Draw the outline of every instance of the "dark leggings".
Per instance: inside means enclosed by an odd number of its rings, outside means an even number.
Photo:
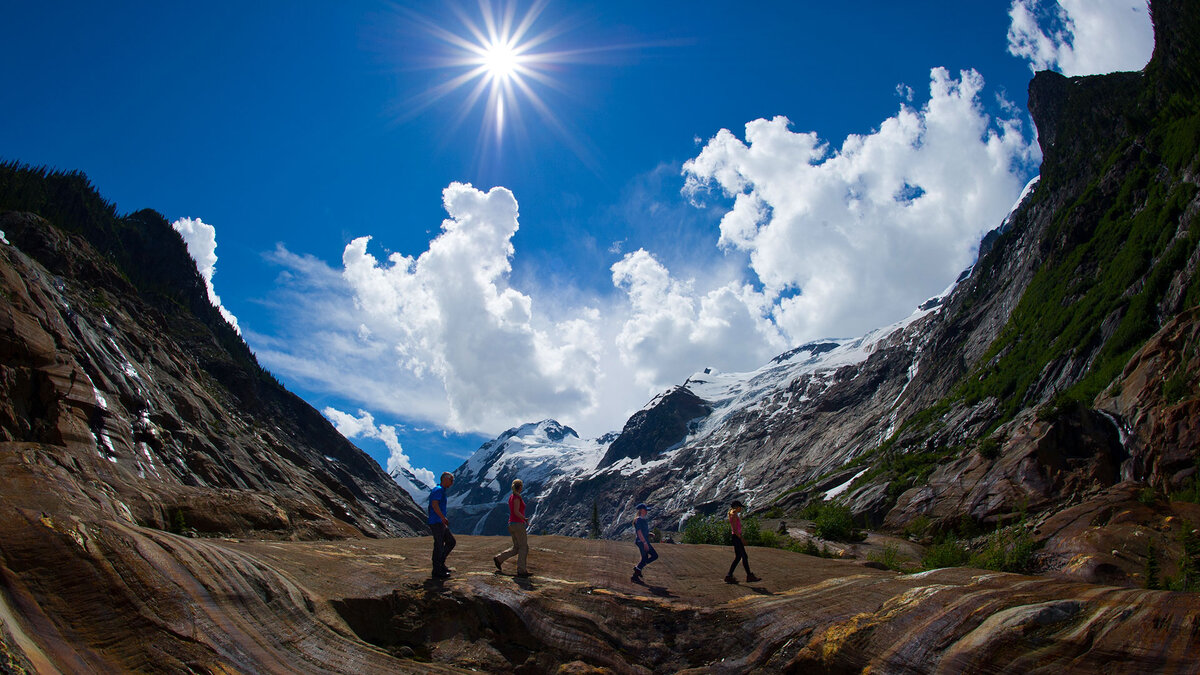
[[[733,544],[735,552],[735,558],[731,566],[727,576],[732,576],[736,568],[739,561],[741,561],[748,576],[751,574],[748,563],[748,559],[744,543],[740,537],[733,535]]]
[[[658,559],[658,555],[654,548],[647,542],[637,541],[636,543],[641,554],[641,562],[635,567],[639,570],[643,569],[648,564]]]
[[[447,572],[445,561],[456,545],[456,540],[450,530],[445,524],[440,522],[429,524],[433,534],[433,551],[432,558],[434,575]]]

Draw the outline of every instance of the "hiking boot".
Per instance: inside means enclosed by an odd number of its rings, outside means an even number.
[[[631,577],[631,582],[637,583],[642,580],[642,571],[636,567],[633,569],[633,573]]]
[[[730,584],[736,584],[738,583],[737,579],[733,576],[731,575],[727,575],[724,579],[725,583]]]
[[[502,566],[500,561],[497,556],[492,559],[496,568],[497,572],[502,572]]]
[[[530,572],[526,571],[520,571],[522,572],[518,572],[515,576],[519,578],[529,578],[533,576]]]
[[[751,573],[747,575],[747,582],[749,583],[761,581],[761,578],[760,578],[755,575]]]

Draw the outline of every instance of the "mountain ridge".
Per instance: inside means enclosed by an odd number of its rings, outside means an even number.
[[[6,405],[0,406],[0,443],[35,443],[35,454],[56,453],[72,457],[91,480],[113,492],[108,515],[164,529],[233,533],[255,531],[268,536],[375,536],[417,533],[423,520],[417,507],[372,460],[335,431],[330,423],[259,367],[249,349],[208,300],[206,288],[179,234],[159,214],[141,210],[123,218],[95,192],[85,177],[7,164],[0,167],[0,229],[5,232],[2,354]],[[60,476],[58,489],[87,492],[75,479]],[[40,209],[67,225],[62,229],[28,210]],[[141,479],[153,481],[154,489],[135,488]]]

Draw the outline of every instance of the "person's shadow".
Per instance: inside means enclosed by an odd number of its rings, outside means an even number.
[[[647,584],[644,580],[639,580],[632,583],[646,587],[650,594],[657,597],[672,598],[676,598],[679,597],[670,592],[668,588],[661,586]]]
[[[673,598],[679,597],[669,591],[666,587],[660,586],[648,585],[647,587],[651,594],[658,597]]]
[[[514,584],[526,591],[532,591],[536,588],[532,582],[532,576],[527,576],[523,577],[512,574],[505,573],[501,571],[496,571],[492,573],[497,576],[502,576],[511,578]]]

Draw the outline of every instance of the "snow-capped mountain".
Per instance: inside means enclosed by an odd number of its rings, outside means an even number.
[[[483,446],[454,472],[455,480],[448,504],[455,531],[466,534],[494,535],[507,533],[508,513],[507,501],[513,479],[520,478],[524,484],[523,494],[531,531],[538,527],[540,496],[557,481],[586,473],[594,468],[616,435],[609,434],[597,439],[581,439],[574,430],[552,419],[510,429]]]
[[[416,475],[407,468],[400,467],[392,469],[389,473],[393,480],[409,494],[418,505],[422,505],[427,504],[429,495],[434,486]]]
[[[854,339],[824,339],[793,348],[755,371],[725,374],[708,368],[658,396],[631,417],[594,469],[557,481],[545,491],[543,526],[553,533],[584,535],[594,505],[602,516],[601,528],[606,536],[619,535],[630,527],[633,505],[642,500],[652,503],[652,516],[672,530],[693,514],[713,512],[735,495],[755,506],[756,496],[772,498],[806,476],[842,465],[859,448],[887,437],[896,425],[896,406],[918,372],[930,316],[937,314],[954,284],[901,321]],[[838,411],[858,407],[853,422]]]

